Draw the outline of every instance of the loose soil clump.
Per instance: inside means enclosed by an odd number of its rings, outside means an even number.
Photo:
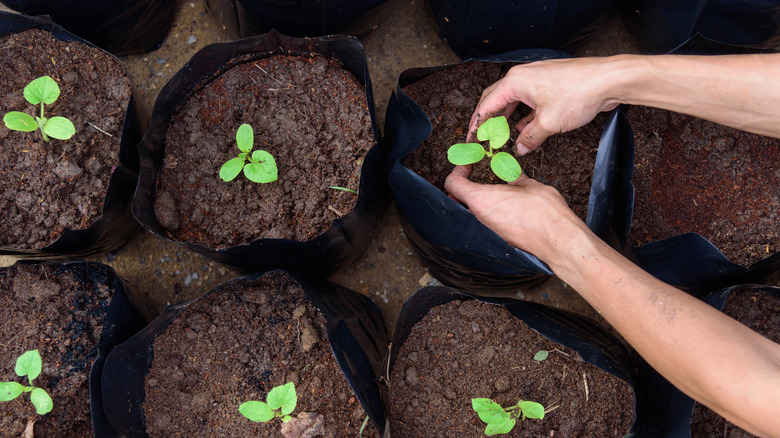
[[[780,343],[780,298],[769,293],[756,289],[737,289],[729,293],[723,308],[723,313],[735,319],[773,342]],[[691,423],[691,438],[707,438],[715,436],[730,438],[745,438],[754,436],[736,426],[703,405],[696,403],[693,412]]]
[[[324,56],[296,56],[274,55],[234,67],[213,80],[188,99],[173,119],[166,135],[164,167],[158,180],[155,210],[159,222],[176,239],[213,248],[222,248],[248,243],[259,238],[280,238],[307,241],[324,233],[334,219],[350,212],[358,198],[355,194],[328,188],[333,185],[357,190],[364,156],[375,143],[365,90],[355,77],[334,60]],[[243,123],[251,124],[254,130],[254,150],[263,149],[274,155],[278,168],[278,181],[266,184],[255,184],[241,175],[227,184],[218,177],[221,165],[238,154],[235,137],[236,130]]]
[[[630,385],[581,360],[576,352],[547,339],[513,316],[503,307],[470,300],[456,301],[432,308],[413,328],[400,350],[390,373],[389,394],[389,407],[392,435],[396,437],[481,437],[486,426],[472,409],[470,399],[479,397],[492,398],[503,406],[509,406],[521,399],[540,402],[548,411],[543,420],[528,420],[517,424],[508,437],[577,436],[621,437],[629,433],[632,423],[633,397]],[[551,352],[545,361],[533,361],[534,354],[543,349]]]
[[[326,334],[326,322],[320,313],[305,297],[299,285],[283,274],[269,274],[255,281],[243,279],[230,282],[188,306],[154,341],[154,357],[150,371],[146,378],[144,412],[148,432],[151,437],[191,437],[198,436],[263,437],[280,436],[281,420],[277,419],[266,423],[255,423],[242,416],[237,409],[243,402],[254,400],[265,401],[268,392],[274,387],[292,381],[297,388],[298,404],[293,416],[307,411],[323,417],[322,437],[355,437],[366,415],[333,356]],[[379,436],[369,424],[363,436]]]
[[[35,420],[34,437],[85,437],[93,435],[91,422],[88,377],[93,361],[98,357],[98,344],[114,286],[119,281],[114,271],[105,266],[91,263],[80,269],[70,268],[66,265],[15,265],[0,271],[0,338],[4,347],[0,352],[0,381],[12,381],[26,384],[14,372],[15,359],[27,350],[39,349],[43,363],[41,375],[33,381],[34,385],[45,389],[53,399],[53,411],[43,416],[37,415],[27,393],[9,402],[0,402],[0,437],[21,437],[29,420]]]
[[[104,201],[113,169],[118,165],[123,126],[131,95],[130,84],[121,65],[114,58],[98,49],[81,43],[60,41],[47,32],[33,29],[0,38],[0,114],[12,111],[22,111],[35,116],[40,116],[40,105],[30,105],[24,98],[23,89],[31,80],[48,74],[57,82],[61,90],[59,98],[45,109],[45,117],[62,116],[69,118],[76,127],[76,134],[68,140],[44,141],[40,132],[18,132],[0,125],[0,167],[2,174],[0,188],[0,210],[4,213],[0,225],[0,246],[31,249],[39,249],[55,242],[66,229],[86,229],[101,217]]]
[[[626,112],[635,137],[635,162],[634,175],[635,199],[630,243],[637,246],[686,232],[698,233],[711,242],[734,263],[747,266],[780,250],[780,171],[775,160],[766,158],[780,156],[780,140],[748,133],[690,116],[646,107],[632,107]]]
[[[431,135],[414,151],[402,160],[403,165],[419,174],[433,185],[443,191],[445,179],[454,167],[447,159],[447,150],[452,144],[465,142],[469,121],[484,89],[504,76],[515,63],[496,63],[469,61],[435,72],[416,82],[405,87],[403,91],[414,100],[430,118],[433,128]],[[552,136],[533,152],[517,158],[525,174],[557,189],[580,218],[586,217],[595,160],[602,129],[606,121],[606,115],[602,114],[586,126],[570,132]],[[504,183],[490,171],[488,159],[484,159],[475,165],[470,179],[477,182],[493,184]],[[514,154],[514,142],[520,134],[513,126],[531,109],[521,104],[510,118],[511,138],[501,150]]]

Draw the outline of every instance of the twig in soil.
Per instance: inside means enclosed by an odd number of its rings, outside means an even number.
[[[328,209],[338,215],[339,217],[344,216],[344,213],[343,213],[337,209],[330,205],[328,205]]]
[[[108,137],[113,137],[113,135],[95,125],[89,122],[86,123],[98,131],[104,134],[110,136]]]
[[[29,419],[21,438],[34,438],[34,425],[36,421],[35,419]]]
[[[582,375],[583,377],[584,387],[585,391],[586,403],[588,402],[589,396],[588,384],[587,383],[586,374],[584,371]]]
[[[266,71],[263,68],[256,64],[253,64],[266,75],[275,81],[280,84],[282,84],[284,83],[280,80],[272,76]]]
[[[361,438],[362,438],[363,434],[363,432],[369,420],[369,418],[370,417],[366,416],[359,431],[358,437]]]
[[[555,404],[553,405],[548,407],[544,409],[545,414],[547,414],[559,408],[560,406],[561,405]]]

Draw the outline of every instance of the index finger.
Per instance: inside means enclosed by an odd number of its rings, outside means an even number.
[[[475,142],[477,129],[485,121],[492,117],[502,115],[509,118],[519,104],[517,101],[510,101],[507,97],[506,93],[502,92],[500,85],[501,80],[486,88],[481,97],[470,120],[466,142]]]

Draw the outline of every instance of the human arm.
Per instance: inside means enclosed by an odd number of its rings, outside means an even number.
[[[468,181],[468,169],[460,165],[447,179],[445,186],[450,195],[465,203],[476,217],[512,245],[532,253],[547,263],[557,276],[576,290],[660,373],[682,391],[745,430],[760,436],[780,436],[780,345],[770,341],[697,299],[656,279],[612,249],[591,232],[569,208],[556,190],[524,176],[509,185],[481,185]]]
[[[524,154],[537,147],[550,135],[573,130],[586,124],[600,112],[612,109],[620,103],[655,107],[694,116],[750,132],[780,138],[780,54],[692,56],[684,55],[622,55],[603,57],[546,60],[515,66],[501,79],[485,90],[470,121],[469,136],[471,140],[479,125],[493,115],[510,115],[521,102],[534,110],[518,122],[517,128],[522,131],[517,141],[519,153]]]

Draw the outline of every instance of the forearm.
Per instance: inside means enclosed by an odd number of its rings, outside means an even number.
[[[557,275],[576,290],[660,373],[689,396],[703,403],[739,426],[760,436],[771,436],[780,430],[780,347],[702,302],[654,278],[607,246],[593,234],[576,231],[568,242],[568,247],[562,248],[548,262]]]
[[[605,58],[605,67],[610,71],[604,75],[610,83],[605,96],[608,102],[649,106],[692,115],[736,128],[767,136],[780,137],[780,54],[749,55],[688,56],[678,55],[647,56],[623,55]]]

